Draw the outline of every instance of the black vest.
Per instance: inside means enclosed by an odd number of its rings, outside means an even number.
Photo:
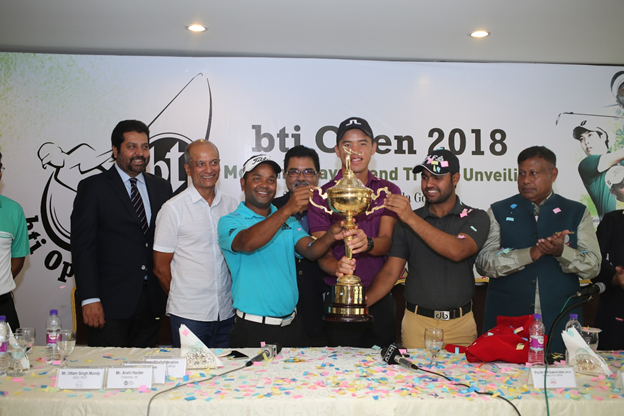
[[[486,303],[484,331],[496,326],[496,316],[520,316],[534,313],[534,307],[536,283],[539,278],[540,299],[543,321],[548,335],[554,321],[570,295],[578,291],[580,287],[579,280],[575,274],[562,272],[559,262],[552,256],[544,256],[535,262],[526,265],[524,269],[507,276],[489,280]],[[532,202],[518,194],[510,198],[492,204],[492,210],[500,227],[501,247],[520,249],[534,246],[538,239],[548,237],[559,231],[568,230],[573,233],[568,235],[569,239],[566,244],[573,248],[577,249],[578,228],[586,208],[583,204],[553,194],[540,208],[539,218],[536,222]],[[560,334],[563,330],[568,319],[563,317],[554,334],[550,352],[564,352],[565,348]],[[577,313],[582,324],[582,308],[578,307],[569,312]]]

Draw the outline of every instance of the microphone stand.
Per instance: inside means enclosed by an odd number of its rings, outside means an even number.
[[[550,351],[550,347],[552,339],[556,327],[565,314],[575,307],[580,306],[593,300],[593,295],[591,295],[586,298],[567,307],[557,316],[550,330],[548,335],[548,339],[545,351],[545,357],[548,361],[548,364],[554,364],[554,359]]]

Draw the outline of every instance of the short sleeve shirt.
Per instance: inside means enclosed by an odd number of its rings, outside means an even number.
[[[598,165],[600,161],[601,155],[589,155],[581,161],[578,168],[579,174],[597,210],[598,215],[601,219],[605,213],[615,210],[617,206],[615,197],[611,194],[609,189],[605,182],[606,171],[602,172],[598,172]]]
[[[371,256],[366,252],[353,255],[356,260],[356,267],[355,274],[361,279],[363,286],[368,287],[376,273],[380,270],[385,262],[386,256]],[[329,214],[311,204],[308,208],[308,221],[311,235],[316,232],[327,231],[336,222],[342,221],[344,217],[335,213]],[[366,235],[373,238],[378,236],[381,218],[387,216],[398,218],[397,214],[383,207],[370,215],[362,214],[355,217],[355,221],[359,228],[365,231]],[[401,194],[401,188],[389,181],[377,178],[369,171],[368,180],[365,186],[370,188],[376,196],[379,189],[386,188],[393,194]],[[336,241],[332,248],[334,258],[339,259],[345,255],[344,241]],[[342,170],[336,177],[322,187],[324,193],[342,178]],[[382,190],[380,197],[372,201],[370,209],[380,206],[384,203],[385,195]],[[314,202],[319,205],[327,207],[327,200],[323,200],[315,191]],[[325,282],[329,285],[333,285],[336,281],[336,276],[325,276]]]
[[[293,312],[298,300],[298,293],[296,277],[295,246],[300,239],[309,236],[295,218],[291,217],[287,220],[268,243],[255,251],[246,253],[232,251],[232,242],[238,233],[264,220],[265,217],[253,212],[242,201],[234,212],[221,218],[218,225],[219,244],[222,250],[232,276],[232,295],[234,308],[243,312],[260,316],[283,317]],[[278,210],[271,204],[271,216]]]
[[[11,270],[11,258],[25,258],[30,252],[25,216],[21,207],[18,203],[6,197],[0,195],[0,295],[10,292],[16,287]]]
[[[191,185],[183,192],[166,202],[157,215],[154,242],[154,250],[164,253],[173,253],[171,264],[172,279],[167,302],[167,313],[187,319],[204,322],[224,320],[233,316],[231,293],[231,278],[230,273],[218,243],[217,226],[220,218],[234,211],[239,204],[236,200],[215,188],[215,197],[211,205],[201,196],[195,187]]]
[[[395,227],[393,235],[393,244],[387,256],[400,258],[408,261],[408,275],[406,279],[404,296],[407,301],[422,307],[433,310],[450,310],[462,306],[471,300],[475,290],[473,267],[478,252],[462,261],[454,262],[440,255],[430,247],[407,225],[399,220]],[[458,197],[456,204],[448,214],[440,218],[430,212],[428,203],[413,212],[433,226],[449,234],[456,236],[463,233],[473,238],[480,250],[486,242],[489,230],[490,221],[486,212],[482,210],[463,205]]]

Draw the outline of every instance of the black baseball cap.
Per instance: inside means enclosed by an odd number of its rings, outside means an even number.
[[[429,154],[422,163],[414,167],[413,173],[421,173],[423,169],[426,169],[434,175],[443,175],[449,173],[453,174],[459,172],[460,166],[458,158],[451,151],[444,149],[437,149]]]
[[[365,119],[357,117],[352,117],[343,121],[339,126],[337,131],[336,144],[338,144],[341,139],[346,132],[352,129],[358,129],[365,133],[369,137],[373,140],[374,138],[372,130],[369,124]]]
[[[248,173],[252,171],[261,164],[266,163],[270,164],[273,168],[276,174],[279,174],[282,170],[278,163],[277,163],[268,155],[264,154],[260,154],[251,157],[244,163],[243,168],[243,178]]]

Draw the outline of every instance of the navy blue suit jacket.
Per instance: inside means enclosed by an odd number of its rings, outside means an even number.
[[[132,316],[137,307],[144,283],[144,277],[148,275],[148,288],[153,316],[160,316],[165,312],[166,297],[153,273],[153,245],[155,221],[160,208],[172,195],[171,185],[163,179],[148,173],[144,173],[151,209],[150,227],[147,234],[143,233],[135,210],[131,204],[129,195],[114,165],[108,171],[86,178],[79,183],[71,217],[71,247],[73,267],[79,299],[100,298],[104,310],[105,318],[118,319],[126,319]]]

